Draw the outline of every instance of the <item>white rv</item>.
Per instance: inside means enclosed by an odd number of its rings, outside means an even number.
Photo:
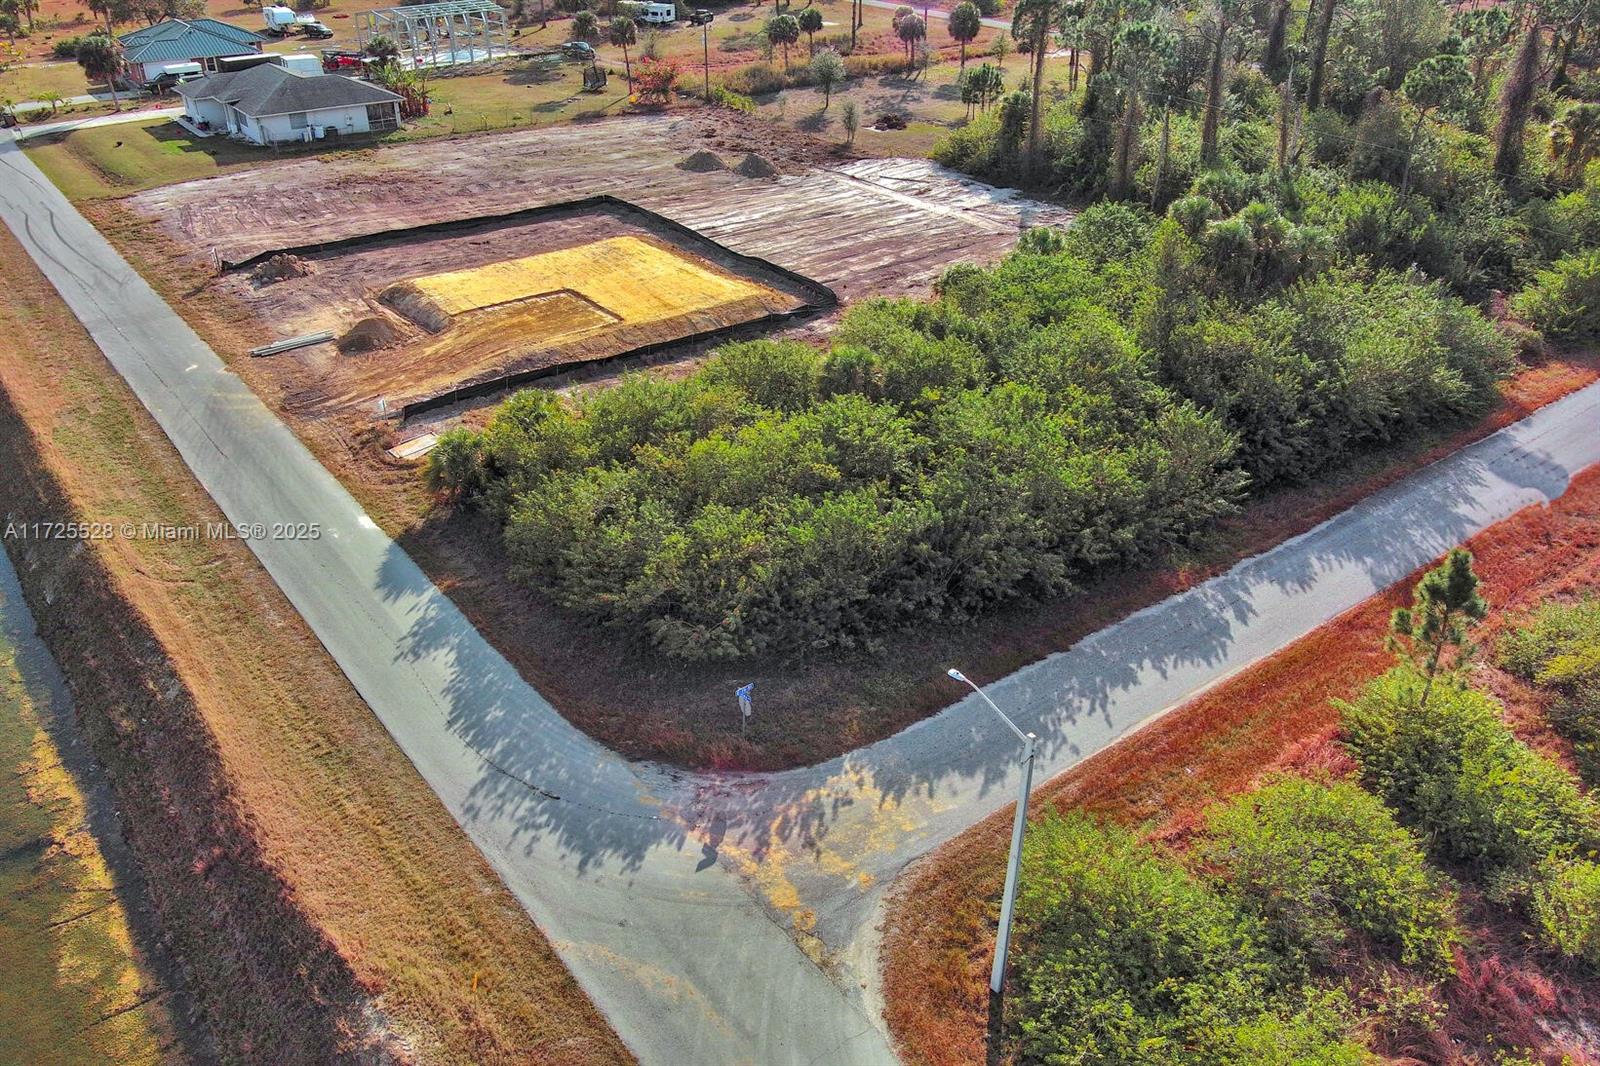
[[[665,25],[673,23],[677,20],[676,8],[675,3],[646,2],[638,5],[642,10],[638,17],[644,23],[655,25]]]

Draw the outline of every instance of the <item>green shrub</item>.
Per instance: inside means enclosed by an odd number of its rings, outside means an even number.
[[[757,109],[757,103],[751,98],[736,92],[724,85],[712,85],[711,96],[713,104],[732,110],[748,113],[754,113]]]
[[[1600,250],[1589,250],[1563,256],[1548,269],[1539,272],[1532,283],[1514,297],[1511,307],[1515,313],[1525,318],[1548,336],[1575,339],[1586,339],[1600,336]]]
[[[1600,807],[1580,790],[1568,771],[1518,740],[1501,719],[1499,704],[1487,695],[1449,682],[1435,681],[1427,704],[1419,702],[1425,678],[1411,666],[1398,666],[1370,684],[1355,702],[1342,706],[1346,738],[1370,785],[1420,831],[1433,849],[1445,857],[1473,864],[1490,873],[1530,876],[1547,860],[1591,856],[1600,846]]]
[[[51,51],[54,58],[61,59],[76,59],[80,42],[84,39],[82,35],[60,38],[53,42]]]
[[[1554,863],[1554,868],[1544,872],[1532,893],[1531,910],[1542,940],[1563,955],[1582,960],[1592,967],[1600,968],[1600,864],[1588,861]]]
[[[1344,1043],[1340,999],[1306,995],[1296,972],[1274,956],[1265,924],[1233,901],[1120,828],[1098,826],[1079,816],[1051,816],[1029,828],[1017,906],[1020,950],[1015,979],[1020,991],[1020,1058],[1026,1062],[1069,1062],[1086,1066],[1123,1066],[1127,1064],[1358,1063],[1360,1050]]]
[[[1146,250],[1153,235],[1156,219],[1144,208],[1116,202],[1107,201],[1086,208],[1073,220],[1059,249],[1099,268],[1112,261],[1130,262]]]
[[[1416,842],[1377,798],[1350,781],[1318,782],[1288,776],[1211,808],[1196,855],[1224,872],[1247,906],[1261,914],[1290,950],[1326,964],[1345,946],[1350,928],[1394,947],[1401,962],[1439,972],[1451,970],[1455,935],[1451,900],[1434,881]]]
[[[1581,776],[1592,789],[1600,785],[1600,599],[1588,599],[1572,604],[1551,603],[1543,606],[1526,623],[1505,630],[1497,641],[1501,665],[1525,679],[1558,690],[1549,712],[1550,723],[1570,744]]]

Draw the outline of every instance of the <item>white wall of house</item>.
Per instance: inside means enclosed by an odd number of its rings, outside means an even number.
[[[186,116],[196,124],[205,123],[209,128],[226,129],[227,115],[227,107],[219,101],[212,99],[195,99],[185,98],[184,105]]]
[[[274,143],[282,141],[304,141],[309,130],[314,138],[316,131],[331,127],[343,135],[366,133],[371,129],[366,105],[352,105],[287,115],[265,116],[260,120],[261,138],[256,143]],[[392,102],[381,106],[388,108],[398,107]]]

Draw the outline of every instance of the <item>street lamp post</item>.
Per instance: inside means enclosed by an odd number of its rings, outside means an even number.
[[[1016,807],[994,960],[991,973],[990,988],[992,1000],[998,1002],[1002,992],[1008,954],[1014,904],[1020,865],[1032,773],[1037,741],[1036,734],[1022,731],[990,698],[982,689],[957,669],[951,668],[946,672],[952,679],[968,685],[1011,730],[1023,744],[1023,773],[1019,798]]]

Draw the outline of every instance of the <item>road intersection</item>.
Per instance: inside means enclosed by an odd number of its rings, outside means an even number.
[[[252,549],[412,762],[541,927],[625,1041],[645,1063],[875,1064],[894,1061],[871,995],[876,953],[872,915],[890,881],[909,862],[1010,801],[1018,771],[1014,738],[970,697],[895,736],[817,766],[775,774],[699,774],[628,762],[577,731],[501,657],[297,439],[8,140],[0,144],[0,214],[170,438],[233,524],[318,522],[320,540],[251,540]],[[1155,605],[995,684],[988,691],[1041,740],[1037,782],[1048,780],[1214,682],[1285,645],[1515,510],[1559,496],[1575,473],[1600,460],[1600,386],[1591,386],[1400,482],[1328,522],[1184,594]]]

